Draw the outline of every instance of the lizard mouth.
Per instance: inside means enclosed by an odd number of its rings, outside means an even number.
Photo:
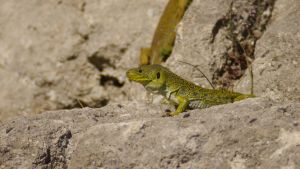
[[[127,71],[126,74],[126,75],[130,81],[134,81],[140,83],[145,86],[146,85],[152,81],[148,79],[150,78],[148,78],[137,72],[133,69],[131,69]]]

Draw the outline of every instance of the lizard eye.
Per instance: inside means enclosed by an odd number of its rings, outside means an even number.
[[[160,77],[160,72],[157,72],[156,76],[158,80]]]
[[[138,72],[141,73],[142,73],[142,69],[139,69]]]

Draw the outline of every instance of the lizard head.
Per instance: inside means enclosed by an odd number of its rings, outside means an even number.
[[[168,69],[160,65],[142,65],[138,67],[130,69],[126,72],[126,76],[127,76],[129,80],[137,82],[145,86],[147,88],[145,89],[155,90],[162,89],[163,85],[164,86],[166,79],[166,74],[168,70]]]

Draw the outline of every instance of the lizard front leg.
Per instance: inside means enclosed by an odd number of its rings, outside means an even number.
[[[166,95],[166,99],[170,100],[173,93],[174,94],[177,95],[175,94],[179,91],[179,87],[178,89],[176,89],[172,91],[167,91]]]
[[[187,109],[187,108],[189,104],[189,100],[185,98],[180,96],[176,96],[177,100],[178,100],[179,104],[175,112],[173,112],[168,115],[173,116],[174,116],[178,115]]]

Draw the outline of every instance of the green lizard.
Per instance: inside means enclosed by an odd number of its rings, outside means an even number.
[[[187,109],[206,108],[216,105],[224,104],[245,99],[250,97],[254,97],[254,95],[243,94],[222,89],[209,89],[203,88],[191,82],[184,79],[170,71],[169,69],[160,65],[142,65],[137,68],[133,68],[128,70],[126,74],[129,80],[137,82],[143,85],[149,92],[160,94],[166,97],[170,101],[176,103],[178,106],[175,112],[168,114],[172,116],[178,115]]]

